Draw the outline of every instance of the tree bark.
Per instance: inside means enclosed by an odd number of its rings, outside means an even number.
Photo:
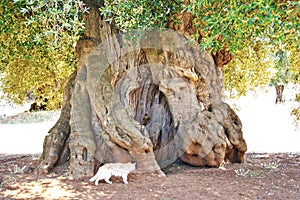
[[[76,73],[73,73],[70,77],[64,91],[64,102],[62,107],[60,116],[54,127],[50,129],[48,135],[45,137],[43,147],[43,152],[40,158],[40,162],[38,167],[36,168],[36,172],[41,173],[47,173],[53,169],[56,164],[62,164],[68,160],[69,154],[69,148],[68,146],[69,142],[68,137],[69,139],[70,127],[69,123],[70,121],[70,116],[71,106],[70,102],[73,91],[74,83],[76,77]]]
[[[50,131],[44,142],[44,148],[40,163],[35,172],[40,173],[47,173],[59,164],[69,163],[69,173],[78,177],[85,176],[92,176],[94,172],[101,164],[109,162],[124,162],[133,161],[137,162],[137,172],[157,172],[162,173],[160,169],[172,163],[178,159],[195,166],[219,166],[225,159],[234,162],[243,162],[247,148],[242,132],[242,124],[235,112],[221,99],[222,81],[222,73],[211,55],[200,49],[194,44],[190,44],[188,36],[172,30],[143,32],[136,34],[137,40],[128,42],[128,35],[114,35],[118,32],[110,25],[101,19],[97,9],[90,9],[87,28],[95,31],[87,31],[87,36],[78,42],[77,47],[78,68],[76,76],[71,77],[65,93],[64,105],[59,121]]]
[[[275,86],[276,92],[276,97],[275,104],[279,104],[283,103],[283,97],[284,85],[277,85],[279,86]]]

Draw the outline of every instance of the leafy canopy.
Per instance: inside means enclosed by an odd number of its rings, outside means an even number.
[[[300,35],[299,29],[300,5],[300,1],[281,1],[267,0],[263,1],[259,0],[252,1],[240,0],[239,1],[227,0],[222,1],[218,0],[194,0],[189,2],[180,0],[171,1],[169,0],[156,0],[158,1],[142,0],[138,1],[134,0],[121,0],[117,1],[111,0],[104,0],[104,8],[101,8],[102,13],[110,22],[114,21],[118,28],[124,31],[140,28],[158,27],[162,28],[166,27],[168,22],[174,13],[181,12],[191,12],[194,16],[193,24],[197,27],[197,33],[193,36],[198,37],[200,34],[203,38],[200,45],[207,50],[216,51],[222,48],[226,43],[232,53],[247,46],[253,46],[253,40],[258,37],[263,38],[276,45],[282,43],[299,47],[298,39]]]
[[[196,33],[192,36],[196,39],[201,38],[200,46],[208,51],[215,52],[226,46],[230,52],[234,54],[234,60],[224,67],[224,83],[226,88],[233,91],[237,95],[243,95],[246,91],[262,84],[268,84],[274,74],[275,65],[270,58],[272,51],[280,46],[284,46],[283,50],[289,54],[289,68],[293,75],[293,80],[299,80],[299,37],[300,1],[292,1],[257,0],[251,1],[241,0],[237,1],[229,0],[194,0],[190,1],[182,0],[104,0],[104,5],[100,10],[104,18],[109,22],[113,22],[121,31],[128,32],[135,29],[166,28],[170,20],[177,22],[175,13],[188,12],[193,14],[193,24],[196,28]],[[80,35],[84,30],[84,25],[81,15],[88,10],[80,0],[0,0],[0,52],[1,56],[0,69],[4,74],[3,89],[10,97],[19,102],[23,101],[28,91],[32,91],[35,97],[39,97],[51,99],[56,99],[52,107],[56,107],[61,100],[61,92],[65,78],[75,69],[75,62],[74,47]]]
[[[225,89],[228,91],[231,98],[235,98],[246,95],[247,91],[254,90],[258,87],[262,87],[269,84],[273,75],[272,72],[273,66],[272,61],[269,57],[269,49],[265,46],[261,46],[258,42],[255,47],[248,46],[241,50],[236,51],[234,55],[234,59],[229,63],[223,67],[223,72],[224,76],[223,80]]]
[[[144,0],[120,0],[116,1],[112,0],[104,0],[104,6],[100,10],[102,14],[109,23],[114,22],[121,31],[125,32],[140,29],[161,28],[166,27],[166,25],[170,19],[170,14],[176,12],[180,12],[180,6],[182,2],[181,0],[160,0],[156,1]]]
[[[62,99],[62,92],[65,84],[65,80],[75,68],[75,45],[80,35],[84,30],[84,24],[80,13],[83,6],[80,1],[70,0],[66,1],[62,0],[0,0],[0,53],[1,57],[0,64],[0,71],[3,76],[1,80],[2,84],[2,90],[7,94],[9,98],[18,103],[22,103],[28,95],[28,93],[32,93],[37,101],[42,101],[46,98],[48,101],[47,109],[58,108]]]

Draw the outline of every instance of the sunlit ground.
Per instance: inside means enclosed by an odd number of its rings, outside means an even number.
[[[287,101],[281,105],[275,105],[275,90],[272,88],[268,88],[269,92],[259,92],[255,95],[251,94],[234,101],[230,101],[230,103],[236,110],[243,123],[243,127],[244,137],[248,145],[248,152],[300,152],[300,147],[299,143],[300,139],[300,129],[296,129],[293,123],[293,119],[290,114],[293,102],[288,101],[295,91],[291,88],[285,92],[285,98]],[[42,123],[32,123],[8,124],[0,124],[0,153],[22,154],[33,153],[41,153],[44,138],[50,128],[54,125],[55,121],[54,120]],[[5,115],[10,115],[15,112],[24,110],[25,108],[11,109],[7,106],[4,106],[2,101],[1,110],[1,116]]]
[[[73,187],[72,184],[68,184],[68,177],[54,177],[54,178],[50,176],[47,178],[33,180],[30,178],[24,182],[22,182],[21,186],[18,180],[19,176],[15,176],[8,177],[15,180],[5,180],[11,183],[9,184],[12,189],[4,191],[4,196],[18,197],[18,199],[79,199],[75,197],[79,194],[85,196],[85,199],[110,199],[114,196],[114,192],[105,192],[100,190],[92,191],[90,190],[95,188],[91,186],[89,182],[77,181],[77,188]],[[80,191],[77,189],[80,188]]]

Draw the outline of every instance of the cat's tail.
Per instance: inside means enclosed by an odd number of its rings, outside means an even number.
[[[102,173],[102,168],[99,168],[96,174],[91,178],[90,179],[89,181],[91,182],[96,180],[103,172]]]
[[[91,182],[94,181],[97,179],[97,174],[88,180]]]

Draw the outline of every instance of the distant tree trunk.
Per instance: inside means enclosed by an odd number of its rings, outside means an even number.
[[[284,85],[277,85],[279,86],[275,86],[276,92],[276,97],[275,104],[279,104],[283,103],[283,97]]]
[[[213,57],[195,45],[189,44],[188,34],[182,35],[174,31],[154,31],[143,33],[144,37],[138,38],[138,44],[128,41],[126,37],[114,36],[117,32],[112,26],[101,19],[96,5],[92,4],[93,1],[85,1],[91,8],[86,18],[87,24],[86,36],[79,41],[76,48],[78,63],[78,72],[71,77],[65,91],[65,97],[61,117],[45,139],[43,152],[39,165],[36,170],[37,173],[47,173],[57,165],[65,163],[69,165],[69,173],[79,177],[93,175],[94,171],[103,163],[137,161],[137,171],[144,172],[156,172],[161,173],[160,169],[179,159],[194,166],[219,166],[225,159],[234,162],[243,162],[247,146],[243,138],[241,121],[232,109],[221,100],[222,74]]]

